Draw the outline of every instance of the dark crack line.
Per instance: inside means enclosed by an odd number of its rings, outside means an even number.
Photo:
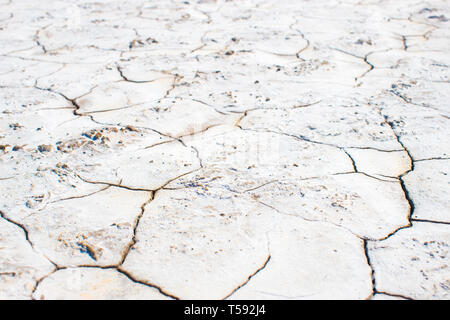
[[[267,182],[261,185],[248,189],[241,192],[242,193],[251,192],[249,191],[254,191],[265,186],[273,183],[278,182],[278,180],[273,180],[268,182]]]
[[[168,99],[172,98],[175,99],[188,100],[200,103],[211,108],[216,112],[222,115],[229,115],[228,113],[224,112],[221,111],[214,106],[203,101],[199,99],[195,98],[184,97],[172,96],[167,96],[164,98]],[[226,105],[221,108],[233,107],[236,105]]]
[[[139,214],[135,219],[133,227],[133,234],[131,239],[127,246],[124,250],[120,261],[118,265],[119,268],[123,264],[132,248],[137,242],[136,236],[138,227],[141,219],[143,216],[145,212],[145,208],[154,198],[154,192],[150,192],[150,194],[149,198],[146,202],[142,204],[140,213]]]
[[[244,111],[237,121],[234,124],[234,126],[238,127],[239,129],[244,130],[240,125],[240,122],[249,114],[247,113],[251,110],[246,110],[248,111]]]
[[[389,177],[387,178],[392,178],[392,180],[388,180],[382,179],[378,177],[371,175],[361,171],[356,171],[358,172],[351,172],[337,173],[333,175],[338,175],[355,174],[361,174],[373,179],[384,182],[391,183],[397,183],[398,178],[396,177]]]
[[[291,108],[293,109],[304,108],[318,104],[323,101],[321,100],[316,101],[314,102],[301,105],[296,105]]]
[[[263,265],[259,268],[252,274],[240,285],[234,289],[233,290],[233,291],[222,299],[223,300],[225,300],[235,293],[237,291],[246,285],[252,278],[266,267],[271,259],[271,257],[270,252],[266,260]]]
[[[380,294],[388,295],[390,296],[402,298],[408,300],[415,300],[411,298],[404,295],[389,293],[377,289],[376,284],[375,270],[372,262],[370,256],[368,246],[368,241],[374,241],[372,240],[365,240],[364,238],[363,243],[363,248],[367,263],[371,270],[371,271],[372,293],[365,299],[368,300],[372,299],[375,295]]]
[[[153,284],[143,281],[136,280],[133,276],[126,271],[121,269],[120,266],[114,265],[108,266],[86,265],[78,265],[80,266],[63,267],[59,267],[54,270],[50,273],[44,276],[37,280],[35,285],[32,290],[31,297],[32,301],[37,299],[33,296],[42,282],[44,280],[60,270],[69,269],[85,268],[100,269],[105,270],[112,269],[123,275],[127,278],[134,283],[146,286],[157,290],[162,295],[176,300],[180,300],[179,298],[166,292],[161,288]]]
[[[14,221],[5,216],[5,215],[1,210],[0,212],[0,217],[7,221],[8,222],[20,228],[24,233],[25,238],[26,240],[30,245],[33,250],[36,251],[35,247],[32,241],[30,240],[28,231],[24,225]],[[44,254],[39,253],[46,259],[46,260],[54,266],[55,270],[53,270],[50,274],[45,276],[40,279],[37,280],[35,286],[32,291],[31,295],[33,294],[38,285],[40,281],[54,272],[60,268],[56,263],[51,260]]]
[[[363,61],[369,66],[369,69],[367,70],[359,76],[355,78],[355,81],[357,81],[362,78],[364,77],[370,72],[374,69],[375,69],[375,67],[372,63],[368,61],[368,56],[372,53],[369,53],[363,57]]]
[[[161,185],[157,188],[153,189],[135,188],[121,184],[122,180],[119,181],[119,183],[113,183],[102,181],[91,181],[86,179],[82,177],[77,173],[73,173],[84,182],[92,184],[98,184],[110,186],[114,187],[123,188],[132,191],[144,191],[156,193],[158,191],[165,188],[168,184],[186,175],[188,175],[197,171],[201,170],[202,168],[200,165],[198,168],[181,174],[180,175],[170,179],[163,184]]]
[[[95,194],[99,193],[108,189],[112,186],[109,185],[105,186],[105,187],[90,193],[83,195],[79,196],[75,196],[64,198],[59,199],[51,202],[49,203],[55,203],[64,201],[68,200],[77,199],[88,197]]]
[[[73,108],[73,115],[79,117],[87,117],[93,122],[99,125],[105,125],[123,127],[128,127],[115,124],[109,124],[103,123],[96,121],[91,113],[95,113],[95,111],[93,112],[85,113],[81,113],[78,111],[82,108],[81,107],[77,102],[78,99],[91,93],[97,86],[95,86],[92,88],[87,92],[82,95],[75,98],[70,98],[64,94],[58,91],[56,91],[50,88],[45,88],[39,87],[35,82],[34,87],[35,88],[39,90],[46,91],[59,95],[69,102],[70,102]],[[133,105],[131,106],[123,107],[125,108],[130,107],[134,106]],[[110,111],[115,111],[113,110],[107,110]],[[122,81],[124,80],[120,80],[118,81]]]
[[[363,56],[359,56],[341,49],[331,47],[331,49],[335,50],[344,54],[346,54],[356,58],[360,59],[366,64],[369,66],[369,69],[364,72],[359,76],[355,77],[355,82],[356,82],[367,75],[370,72],[375,69],[375,65],[373,64],[368,60],[370,55],[377,53],[384,52],[392,50],[391,48],[378,51],[372,51]]]
[[[412,298],[404,295],[398,294],[389,293],[384,291],[377,291],[376,294],[381,294],[390,296],[400,298],[407,300],[415,300]]]
[[[162,187],[154,191],[149,190],[150,194],[149,199],[141,205],[140,212],[136,218],[134,223],[133,230],[133,234],[131,240],[123,251],[120,261],[114,265],[108,265],[104,266],[98,265],[81,265],[70,267],[73,268],[88,268],[111,269],[115,269],[120,273],[124,275],[133,282],[137,283],[153,288],[157,290],[163,295],[178,300],[179,298],[164,291],[159,287],[153,284],[149,283],[145,281],[139,281],[133,278],[131,274],[121,268],[128,255],[132,248],[137,242],[136,236],[138,227],[141,219],[145,212],[145,208],[154,198],[156,194]],[[70,268],[67,266],[60,267],[55,264],[55,269],[51,273],[37,280],[31,294],[33,300],[33,295],[42,281],[57,271],[63,269]],[[81,244],[84,249],[88,251],[87,253],[96,261],[97,261],[95,254],[96,253],[92,253],[86,245]],[[108,187],[100,191],[102,191],[110,187],[112,185],[108,185]]]
[[[408,104],[412,104],[417,105],[417,104],[412,103],[410,99],[402,95],[402,94],[395,90],[390,90],[391,94],[392,93],[401,99],[406,103]]]
[[[423,108],[435,110],[441,112],[443,111],[435,107],[429,105],[416,103],[412,101],[413,100],[403,95],[399,92],[396,90],[392,89],[388,91],[390,92],[402,100],[407,104],[412,105]],[[447,116],[442,115],[445,117]]]
[[[402,40],[403,50],[406,51],[408,50],[407,40],[407,36],[403,35],[401,37]]]
[[[119,267],[116,270],[120,273],[124,275],[130,280],[135,283],[136,283],[150,287],[155,289],[161,294],[167,297],[171,298],[175,300],[181,300],[180,298],[165,291],[160,287],[154,284],[150,283],[146,281],[141,281],[134,278],[131,274]]]
[[[261,132],[271,133],[275,134],[284,135],[299,140],[315,144],[323,145],[336,148],[341,150],[346,149],[368,150],[372,150],[382,152],[397,152],[404,151],[404,149],[399,149],[389,150],[381,149],[373,147],[368,147],[346,146],[341,146],[330,143],[314,140],[311,139],[306,136],[302,135],[298,135],[286,133],[281,131],[275,131],[267,129],[258,129],[244,128],[237,126],[242,130],[246,131]],[[246,112],[254,111],[252,110],[247,110]]]
[[[46,47],[42,44],[41,44],[39,40],[35,40],[36,44],[41,48],[44,54],[48,53],[47,52]]]
[[[375,294],[377,293],[376,286],[375,271],[373,266],[371,260],[369,253],[368,244],[368,240],[364,239],[363,240],[363,246],[364,252],[366,259],[366,261],[371,271],[371,275],[372,291],[371,295],[367,298],[366,299],[366,300],[371,298]]]
[[[30,298],[31,296],[31,300],[37,300],[34,296],[34,295],[42,281],[54,274],[56,272],[63,269],[66,269],[66,267],[56,267],[53,271],[46,275],[36,280],[34,287],[32,288]]]
[[[353,169],[355,173],[356,173],[360,172],[358,171],[356,163],[353,157],[343,148],[341,150],[349,157],[352,163]]]
[[[404,193],[405,198],[408,203],[410,208],[408,217],[409,224],[399,228],[382,240],[387,239],[398,231],[402,229],[411,227],[412,225],[411,219],[415,210],[415,206],[413,201],[410,195],[403,178],[415,169],[413,156],[403,143],[399,135],[395,130],[394,122],[389,121],[387,116],[384,115],[383,116],[380,109],[380,115],[382,115],[384,119],[384,123],[386,123],[391,129],[398,142],[404,150],[408,156],[410,160],[410,168],[400,175],[398,177],[399,182],[402,189]]]
[[[86,116],[90,117],[93,122],[97,123],[91,116],[79,113],[78,110],[81,108],[76,101],[79,98],[85,95],[85,94],[79,97],[72,99],[60,92],[54,90],[50,88],[42,88],[36,85],[35,83],[34,87],[39,90],[46,91],[56,94],[62,97],[66,100],[71,103],[74,109],[73,114],[76,116]]]
[[[150,83],[160,79],[162,78],[158,78],[151,80],[133,80],[126,77],[121,67],[117,64],[116,63],[116,68],[119,73],[119,74],[124,81],[134,83],[140,84],[141,83]]]
[[[120,268],[123,264],[128,256],[129,253],[133,247],[137,242],[137,229],[139,225],[140,221],[143,216],[145,212],[145,207],[151,202],[155,199],[157,193],[161,190],[167,185],[173,181],[178,179],[184,176],[200,170],[202,167],[200,166],[199,168],[182,174],[167,181],[162,185],[156,189],[152,190],[148,189],[131,188],[131,187],[121,185],[122,181],[121,179],[118,184],[115,184],[103,182],[91,181],[87,180],[80,176],[76,173],[74,173],[78,178],[87,183],[94,184],[108,185],[101,190],[94,192],[95,193],[103,191],[111,187],[117,187],[126,189],[132,191],[145,191],[150,193],[148,200],[141,205],[140,212],[135,219],[133,227],[133,232],[131,240],[123,250],[119,263],[113,266],[107,268],[113,267]],[[84,244],[78,244],[85,250],[86,250],[90,257],[97,261],[95,254],[89,247]]]
[[[346,151],[344,147],[342,147],[335,145],[327,143],[311,140],[308,138],[304,136],[299,136],[282,132],[280,132],[269,130],[263,130],[262,132],[266,132],[271,133],[283,135],[294,138],[294,139],[298,140],[315,144],[323,145],[336,148],[340,150],[346,154],[351,162],[354,171],[355,173],[359,172],[357,170],[356,163],[349,153]],[[260,130],[250,129],[245,129],[239,126],[238,126],[241,130],[245,130],[257,132],[261,132],[261,131]]]
[[[388,120],[388,117],[382,114],[381,110],[379,110],[379,114],[383,117],[385,123],[390,127],[398,142],[407,154],[410,160],[410,168],[406,171],[397,177],[405,197],[405,198],[409,205],[410,209],[408,215],[408,224],[404,226],[398,228],[389,234],[385,237],[381,239],[363,239],[363,247],[367,262],[372,271],[371,270],[372,286],[372,294],[366,299],[369,299],[378,293],[383,293],[385,292],[378,291],[376,287],[376,283],[375,270],[372,263],[370,258],[370,254],[368,246],[368,241],[382,241],[387,239],[394,235],[399,231],[403,229],[409,228],[413,226],[412,221],[415,221],[412,217],[415,209],[415,206],[404,181],[403,177],[414,170],[414,159],[410,152],[402,142],[400,137],[395,130],[394,124]],[[390,295],[405,298],[408,298],[404,296],[396,295],[390,294]]]
[[[450,160],[450,157],[434,157],[430,158],[420,159],[415,159],[414,162],[428,161],[441,160]]]
[[[23,232],[25,236],[26,241],[29,243],[32,248],[34,248],[34,245],[32,241],[30,240],[28,231],[24,225],[9,218],[1,211],[0,212],[0,217],[7,221],[8,222],[20,228]]]
[[[74,174],[81,180],[84,182],[91,184],[94,184],[105,185],[109,187],[116,187],[126,189],[132,191],[142,191],[153,192],[153,190],[149,189],[139,188],[135,188],[123,185],[121,185],[121,180],[119,183],[115,183],[103,181],[93,181],[86,179],[75,172]]]
[[[411,221],[417,222],[428,223],[441,224],[446,225],[450,225],[450,222],[442,221],[431,220],[425,219],[411,218]]]
[[[93,114],[104,113],[118,111],[141,106],[155,103],[156,102],[160,102],[161,99],[152,99],[154,100],[150,100],[127,105],[122,107],[112,108],[99,110],[89,111],[82,113],[77,113],[77,115],[82,116],[89,116]],[[80,97],[77,98],[73,100],[76,100],[80,98]]]

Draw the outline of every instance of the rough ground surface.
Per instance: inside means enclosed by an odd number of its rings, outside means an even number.
[[[0,0],[0,299],[196,299],[200,298],[221,299],[450,299],[450,199],[449,195],[450,133],[450,2],[445,0],[419,1],[274,1],[138,1],[51,1]]]

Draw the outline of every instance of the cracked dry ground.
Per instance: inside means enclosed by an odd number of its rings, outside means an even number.
[[[450,99],[450,3],[446,1],[84,1],[40,1],[0,0],[0,191],[0,299],[450,299],[449,103]]]

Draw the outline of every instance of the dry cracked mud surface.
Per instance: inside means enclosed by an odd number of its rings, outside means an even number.
[[[418,1],[348,0],[344,1],[206,0],[170,1],[46,1],[0,0],[0,299],[450,299],[450,177],[450,2],[443,0]]]

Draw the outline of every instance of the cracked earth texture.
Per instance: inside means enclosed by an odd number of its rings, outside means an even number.
[[[417,1],[350,0],[342,1],[218,1],[209,0],[169,1],[46,1],[0,0],[0,299],[450,299],[450,200],[449,196],[450,130],[450,2],[443,0]]]

